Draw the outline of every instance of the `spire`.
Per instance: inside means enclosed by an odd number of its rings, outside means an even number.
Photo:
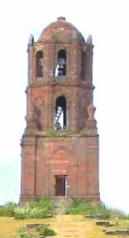
[[[89,35],[87,39],[87,44],[92,45],[92,35]]]
[[[29,37],[29,41],[28,45],[31,46],[33,45],[34,41],[34,37],[31,33]]]

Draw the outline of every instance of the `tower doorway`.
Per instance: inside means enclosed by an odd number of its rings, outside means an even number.
[[[55,176],[56,178],[55,193],[56,196],[65,196],[66,194],[66,176],[64,175],[59,175]]]

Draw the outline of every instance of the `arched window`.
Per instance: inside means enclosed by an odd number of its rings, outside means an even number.
[[[66,71],[67,73],[66,69],[67,71],[66,66],[66,58],[67,60],[66,50],[62,49],[60,50],[59,51],[57,57],[57,63],[55,71],[55,76],[66,76]]]
[[[82,58],[81,71],[81,79],[84,80],[86,79],[86,66],[87,68],[86,61],[86,53],[84,52],[82,52]]]
[[[36,55],[36,77],[43,77],[43,52],[42,51],[38,51]]]
[[[55,117],[55,129],[58,130],[65,129],[67,125],[67,109],[66,100],[64,96],[61,96],[57,98],[56,101]]]

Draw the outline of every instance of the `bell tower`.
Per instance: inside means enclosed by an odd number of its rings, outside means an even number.
[[[93,201],[99,201],[99,170],[98,147],[98,137],[96,123],[94,116],[95,109],[93,105],[93,93],[94,87],[92,81],[92,67],[93,47],[91,35],[86,41],[80,32],[70,23],[66,21],[64,17],[60,17],[54,22],[44,29],[36,43],[34,37],[30,36],[28,47],[28,84],[26,92],[27,96],[27,105],[26,128],[23,135],[21,144],[22,148],[22,162],[21,185],[21,202],[28,202],[34,200],[39,197],[47,196],[84,197]]]

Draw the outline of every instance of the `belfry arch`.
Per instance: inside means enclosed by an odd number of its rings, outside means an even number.
[[[65,49],[60,49],[57,54],[57,60],[55,74],[56,78],[58,76],[66,76],[67,70],[67,53]]]
[[[41,50],[37,52],[36,55],[36,77],[43,77],[43,53]]]
[[[61,96],[56,99],[55,112],[55,129],[58,130],[62,129],[66,129],[67,125],[67,105],[66,98],[63,96]]]

